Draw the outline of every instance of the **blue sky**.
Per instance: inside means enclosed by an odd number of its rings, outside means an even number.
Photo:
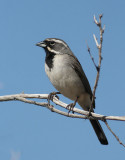
[[[1,0],[0,3],[0,56],[0,95],[17,94],[22,92],[27,93],[49,93],[55,90],[49,81],[44,70],[44,66],[45,52],[40,48],[35,46],[36,43],[47,38],[60,38],[66,41],[74,53],[80,61],[89,80],[92,88],[94,84],[96,73],[95,69],[87,52],[86,40],[97,63],[98,58],[97,51],[93,37],[94,32],[98,38],[99,34],[98,29],[93,22],[93,15],[95,14],[97,18],[100,13],[104,13],[103,22],[106,26],[103,45],[103,57],[101,73],[99,84],[96,94],[96,108],[95,112],[106,115],[125,115],[124,99],[125,81],[125,46],[124,42],[125,32],[125,23],[124,19],[125,15],[125,1],[123,0],[116,1],[110,0],[94,0],[96,1],[86,0],[65,0],[61,1],[57,0],[5,0]],[[103,127],[109,142],[109,146],[104,146],[100,145],[90,124],[87,120],[72,119],[55,114],[44,108],[19,102],[2,102],[0,105],[0,159],[3,160],[39,160],[43,159],[47,160],[54,159],[73,159],[99,159],[103,160],[108,159],[122,159],[125,154],[125,149],[117,142],[113,136],[107,129],[105,125],[101,123]],[[125,122],[109,121],[111,127],[123,142],[125,144]],[[61,100],[67,103],[71,103],[72,102],[61,95]]]

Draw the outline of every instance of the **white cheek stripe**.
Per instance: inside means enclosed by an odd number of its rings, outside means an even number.
[[[47,49],[51,52],[55,53],[56,54],[60,54],[60,52],[54,50],[47,46]]]

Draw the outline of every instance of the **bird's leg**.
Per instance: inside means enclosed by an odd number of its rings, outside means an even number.
[[[77,102],[79,97],[77,96],[76,100],[73,102],[75,103],[71,103],[67,105],[66,109],[69,109],[68,114],[71,110],[73,114],[74,113],[73,109],[75,106]]]
[[[89,109],[89,114],[88,115],[89,117],[92,116],[91,112],[94,112],[92,104],[91,105]]]
[[[92,112],[90,108],[89,111],[88,117],[91,117],[92,116],[91,112]]]
[[[56,95],[58,94],[62,94],[59,92],[51,92],[48,96],[47,101],[48,99],[48,103],[50,106],[50,100],[53,100],[54,95],[58,100],[60,98]]]

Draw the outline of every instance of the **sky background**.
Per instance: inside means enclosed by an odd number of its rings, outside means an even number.
[[[0,83],[0,95],[18,94],[22,92],[32,94],[38,93],[42,94],[49,93],[55,90],[46,76],[44,69],[44,64],[45,54],[43,49],[35,46],[36,43],[47,38],[60,38],[66,41],[81,63],[93,89],[96,75],[96,71],[90,58],[87,51],[86,40],[97,63],[98,59],[98,52],[93,37],[94,32],[98,38],[99,36],[99,31],[93,20],[93,15],[95,14],[97,18],[100,13],[104,14],[102,21],[106,26],[103,44],[103,57],[100,80],[96,95],[96,108],[95,112],[106,115],[116,115],[121,116],[125,115],[125,106],[124,102],[125,96],[125,28],[125,0],[93,0],[65,0],[61,1],[57,0],[1,0],[0,3]],[[103,123],[101,123],[103,127],[109,142],[109,146],[104,146],[100,144],[88,120],[72,119],[51,112],[45,108],[41,108],[41,107],[14,101],[0,103],[0,160],[7,160],[62,160],[73,159],[71,160],[82,159],[102,159],[100,160],[111,159],[116,160],[125,158],[125,148],[119,144]],[[108,121],[111,128],[116,133],[123,143],[125,143],[125,122],[115,121]],[[67,103],[71,103],[71,101],[61,95],[60,99]]]

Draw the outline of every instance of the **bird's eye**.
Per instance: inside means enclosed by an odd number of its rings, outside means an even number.
[[[51,46],[54,46],[55,44],[54,40],[53,42],[52,40],[50,43]]]

